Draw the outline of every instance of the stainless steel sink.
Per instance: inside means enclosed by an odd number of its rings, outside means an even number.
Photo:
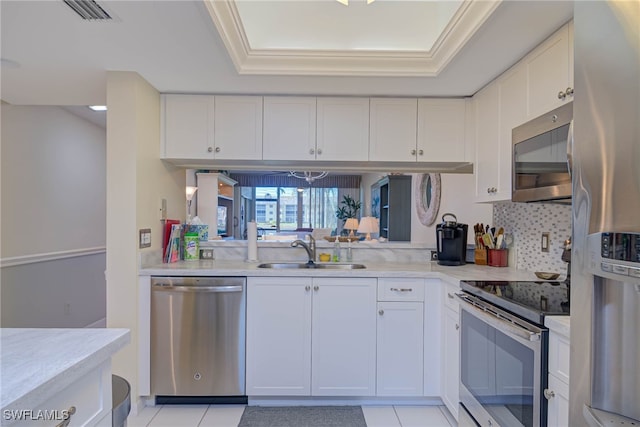
[[[367,267],[363,264],[345,263],[285,263],[263,263],[258,265],[258,268],[279,269],[344,269],[348,270],[353,269],[363,269]]]

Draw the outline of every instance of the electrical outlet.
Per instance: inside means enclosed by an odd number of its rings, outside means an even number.
[[[549,252],[549,232],[544,232],[542,233],[541,242],[541,251],[544,252]]]
[[[214,249],[210,249],[209,248],[205,249],[200,249],[200,259],[214,260]]]
[[[151,246],[151,229],[146,228],[148,229],[140,229],[139,232],[139,248],[147,248]]]
[[[437,261],[438,257],[437,251],[430,251],[430,257],[431,261]]]

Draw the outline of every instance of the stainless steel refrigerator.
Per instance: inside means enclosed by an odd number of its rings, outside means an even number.
[[[574,12],[575,37],[573,175],[573,231],[571,309],[570,426],[640,425],[640,0],[627,1],[575,1]]]

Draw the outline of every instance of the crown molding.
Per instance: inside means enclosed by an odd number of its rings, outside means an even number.
[[[238,73],[245,75],[306,75],[329,76],[421,76],[426,77],[437,76],[461,50],[499,5],[503,0],[468,0],[463,2],[430,51],[340,51],[312,50],[252,49],[250,45],[234,0],[203,0],[207,10],[222,39]]]

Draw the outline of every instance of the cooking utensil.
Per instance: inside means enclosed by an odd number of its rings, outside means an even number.
[[[482,235],[483,242],[486,247],[490,249],[494,249],[494,245],[493,241],[491,237],[488,233],[486,233]]]

